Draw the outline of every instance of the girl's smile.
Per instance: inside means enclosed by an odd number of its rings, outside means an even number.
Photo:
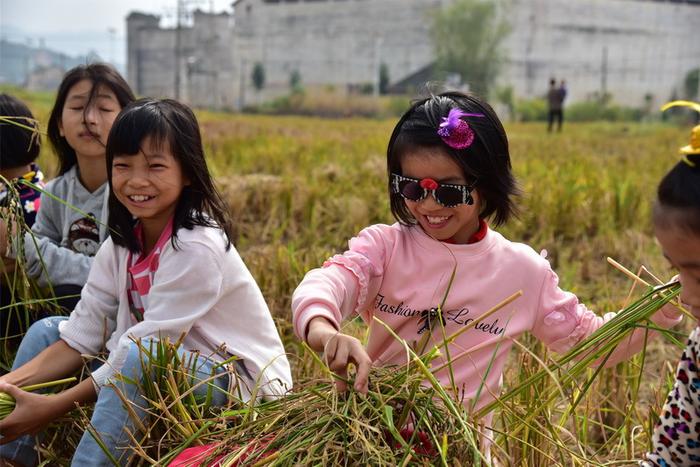
[[[127,209],[132,215],[140,220],[143,226],[145,241],[149,244],[149,238],[157,239],[165,226],[174,213],[183,189],[189,182],[182,172],[181,165],[172,153],[168,142],[165,140],[156,145],[150,137],[146,137],[141,146],[142,150],[138,154],[132,155],[119,155],[114,157],[112,167],[112,188],[116,197]]]
[[[406,206],[422,228],[429,235],[441,241],[449,240],[459,244],[467,243],[469,239],[479,228],[479,214],[481,206],[478,190],[472,190],[471,195],[474,200],[472,205],[460,204],[454,207],[444,207],[436,201],[432,194],[419,201],[405,200]],[[441,183],[467,185],[470,181],[466,180],[461,168],[440,147],[418,147],[403,155],[401,159],[402,176],[419,179],[429,178]]]

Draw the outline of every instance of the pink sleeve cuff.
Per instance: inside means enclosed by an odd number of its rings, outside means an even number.
[[[339,324],[331,309],[319,303],[314,303],[297,313],[294,320],[294,331],[297,336],[304,341],[306,340],[308,329],[308,325],[311,320],[319,316],[325,318],[338,330],[340,329]]]

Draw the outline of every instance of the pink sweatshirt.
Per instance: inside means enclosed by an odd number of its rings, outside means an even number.
[[[455,382],[466,407],[471,408],[474,397],[479,394],[474,408],[479,409],[493,400],[500,392],[503,368],[513,340],[528,330],[555,352],[565,352],[613,317],[615,312],[599,317],[579,303],[576,296],[559,288],[558,279],[547,260],[527,245],[512,242],[490,229],[482,240],[473,244],[449,244],[438,241],[425,234],[421,228],[396,224],[369,226],[349,242],[349,250],[328,260],[322,268],[309,271],[294,293],[292,303],[294,330],[300,338],[305,339],[309,320],[321,315],[339,328],[342,321],[358,313],[371,327],[366,350],[375,365],[405,364],[406,350],[373,317],[379,318],[410,344],[418,342],[425,332],[430,332],[426,318],[432,314],[432,322],[436,324],[435,311],[444,297],[453,268],[456,262],[456,275],[443,309],[446,335],[451,335],[515,292],[522,290],[522,296],[461,335],[450,347]],[[618,362],[640,350],[643,342],[641,330],[625,345],[618,348],[607,364]],[[660,312],[653,317],[658,326],[669,327],[681,319],[675,315],[670,318]],[[449,372],[447,368],[435,373],[445,386],[450,387]],[[442,342],[442,333],[437,322],[430,343]],[[444,362],[442,357],[433,363],[434,369]]]

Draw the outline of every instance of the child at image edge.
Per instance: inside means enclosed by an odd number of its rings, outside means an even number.
[[[682,161],[675,165],[663,179],[658,187],[654,215],[655,234],[668,261],[679,273],[679,279],[682,286],[680,299],[696,319],[700,320],[700,124],[692,130],[691,144],[681,148]],[[660,414],[652,439],[652,449],[640,465],[668,467],[675,466],[700,467],[700,371],[698,367],[700,360],[700,327],[695,327],[690,336],[677,368],[675,383]],[[700,112],[700,104],[682,101],[672,103],[666,106],[687,105]]]
[[[0,121],[0,177],[0,210],[11,208],[16,200],[19,204],[25,225],[30,228],[34,223],[40,205],[40,188],[44,187],[43,174],[35,161],[39,155],[41,144],[37,121],[27,106],[20,100],[3,92],[0,96],[0,115],[10,121]],[[17,302],[13,289],[14,272],[16,265],[15,259],[4,258],[6,247],[1,239],[0,242],[0,300],[0,335],[11,338],[24,330],[20,312],[13,310],[19,307],[13,305]],[[0,230],[4,230],[4,222],[0,220]],[[23,183],[27,181],[39,189]],[[16,190],[17,199],[13,195]]]
[[[196,358],[196,378],[206,380],[216,371],[212,394],[214,405],[225,405],[228,393],[248,400],[254,392],[264,397],[278,397],[292,387],[290,369],[278,332],[258,286],[231,243],[231,226],[223,200],[215,189],[205,161],[199,129],[194,114],[188,108],[172,100],[135,102],[123,110],[114,122],[106,149],[109,186],[109,236],[97,253],[79,303],[69,317],[50,317],[37,322],[29,329],[20,346],[11,372],[0,378],[0,390],[16,398],[16,409],[0,423],[0,457],[28,466],[38,463],[32,435],[79,404],[96,401],[91,423],[109,451],[123,466],[129,462],[129,431],[135,432],[136,421],[130,417],[117,391],[122,393],[137,416],[145,420],[148,405],[136,384],[142,377],[142,356],[135,338],[147,349],[155,339],[168,337],[173,343],[183,335],[181,361]],[[18,386],[59,379],[73,374],[83,366],[82,355],[95,356],[105,348],[109,355],[106,362],[93,359],[90,377],[59,394],[49,396],[21,391]],[[72,459],[73,466],[113,465],[90,433],[85,431]],[[234,373],[218,363],[236,356]],[[195,393],[203,397],[207,394],[207,384],[200,384]]]
[[[503,368],[513,340],[528,330],[555,352],[564,352],[603,325],[614,313],[599,317],[579,303],[575,295],[558,288],[558,279],[547,260],[525,244],[511,242],[486,224],[500,225],[514,213],[513,196],[516,192],[505,131],[491,107],[473,95],[445,93],[416,102],[401,118],[391,136],[387,150],[391,209],[399,223],[369,226],[349,241],[349,250],[328,260],[322,268],[309,271],[294,293],[292,307],[295,333],[317,351],[323,351],[331,370],[344,377],[351,362],[356,366],[354,389],[367,392],[370,365],[399,365],[405,362],[406,349],[372,317],[382,320],[410,345],[420,341],[425,333],[431,333],[428,345],[443,341],[437,310],[447,289],[454,266],[457,270],[441,315],[448,337],[475,320],[498,302],[521,290],[524,295],[459,336],[450,349],[455,384],[466,408],[480,409],[499,395]],[[366,348],[354,337],[339,332],[341,322],[358,314],[370,327]],[[618,347],[606,364],[612,365],[641,349],[644,330],[639,330],[623,345]],[[664,328],[676,324],[681,318],[673,307],[666,307],[653,315],[653,321]],[[445,387],[452,387],[448,367],[435,373]],[[346,385],[340,380],[336,384],[342,390]],[[445,361],[439,357],[434,368]]]
[[[27,181],[41,188],[44,186],[44,175],[35,161],[39,154],[41,145],[40,136],[38,132],[38,124],[30,110],[22,101],[8,94],[1,93],[0,98],[0,116],[11,119],[11,122],[0,122],[0,175],[16,189],[26,225],[30,228],[34,223],[40,203],[40,192],[33,187],[20,183],[20,180]],[[0,207],[8,206],[10,199],[9,193],[4,181],[0,179]]]

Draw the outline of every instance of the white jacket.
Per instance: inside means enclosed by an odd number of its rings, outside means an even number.
[[[106,240],[96,255],[80,300],[69,319],[59,324],[60,336],[69,346],[82,354],[95,355],[106,347],[109,354],[107,362],[94,371],[92,376],[98,389],[122,366],[133,338],[168,336],[174,342],[185,332],[183,347],[217,359],[215,351],[223,345],[227,352],[240,358],[255,382],[260,383],[259,394],[265,396],[278,396],[291,389],[292,383],[290,368],[278,332],[259,288],[234,247],[225,251],[225,238],[218,228],[196,227],[190,231],[182,227],[177,233],[177,250],[168,240],[161,253],[158,268],[152,279],[143,321],[133,324],[127,296],[127,272],[129,252],[126,248],[114,245],[111,238]]]

